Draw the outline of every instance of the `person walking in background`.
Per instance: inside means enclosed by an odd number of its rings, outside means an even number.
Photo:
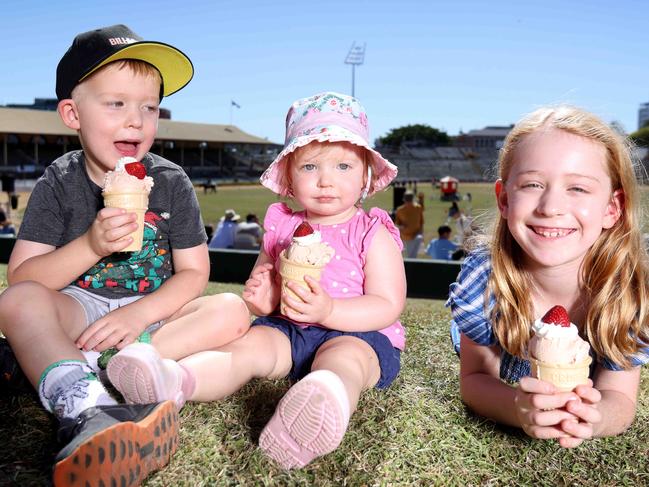
[[[456,233],[455,237],[455,241],[458,246],[462,247],[465,245],[467,238],[471,235],[472,231],[471,225],[472,223],[472,219],[466,216],[462,210],[458,206],[457,209],[453,209],[449,210],[450,217],[455,223]]]
[[[431,240],[426,250],[426,254],[435,259],[447,260],[451,260],[453,252],[459,247],[456,244],[450,241],[450,236],[452,231],[450,227],[446,225],[443,225],[438,228],[438,238]]]
[[[232,209],[227,209],[219,221],[213,236],[209,244],[209,249],[230,248],[234,247],[235,236],[237,229],[237,225],[241,217]]]
[[[256,214],[248,213],[245,222],[238,223],[236,230],[234,241],[234,248],[237,249],[259,250],[262,239],[262,229]]]
[[[447,212],[446,222],[445,222],[447,225],[450,224],[455,214],[459,213],[460,209],[456,201],[453,201]]]
[[[404,246],[403,255],[409,258],[416,258],[423,240],[423,232],[424,222],[423,209],[415,200],[415,193],[408,189],[404,194],[403,200],[404,204],[398,207],[395,214],[395,224],[399,229]]]
[[[451,285],[447,306],[452,309],[451,337],[460,357],[460,392],[463,400],[476,414],[519,428],[535,439],[555,439],[563,447],[574,447],[591,438],[620,435],[632,424],[636,411],[642,364],[649,362],[649,259],[642,240],[640,220],[641,203],[633,159],[623,136],[596,116],[572,106],[541,108],[520,120],[507,135],[499,159],[499,178],[494,187],[499,211],[494,233],[466,257],[456,283]],[[555,350],[570,352],[567,345],[579,337],[589,343],[593,361],[587,382],[564,392],[548,381],[531,377],[530,340],[543,316],[558,305],[568,312],[561,326],[549,325],[553,330],[544,329]]]

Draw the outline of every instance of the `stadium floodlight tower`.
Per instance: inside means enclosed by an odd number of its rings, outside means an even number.
[[[360,45],[356,45],[354,40],[345,60],[345,64],[350,64],[352,67],[352,86],[351,95],[355,97],[355,67],[358,65],[363,65],[364,59],[366,44]]]

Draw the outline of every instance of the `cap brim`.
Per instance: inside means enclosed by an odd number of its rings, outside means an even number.
[[[370,195],[382,190],[386,188],[397,175],[398,171],[397,167],[386,159],[376,150],[368,146],[364,139],[346,130],[341,130],[336,136],[330,132],[326,133],[316,133],[300,137],[294,142],[285,147],[265,171],[260,178],[261,184],[279,195],[288,196],[288,188],[282,184],[282,174],[284,170],[283,166],[286,162],[287,156],[298,148],[304,146],[313,141],[324,142],[348,142],[366,149],[372,158],[373,162],[372,166],[375,173],[374,179],[373,190]]]
[[[188,84],[193,77],[194,72],[193,65],[190,59],[181,51],[167,44],[157,42],[146,41],[130,44],[119,51],[103,60],[84,76],[82,80],[103,66],[113,61],[125,59],[134,59],[146,62],[152,65],[160,72],[163,83],[163,96],[168,96],[178,91]]]

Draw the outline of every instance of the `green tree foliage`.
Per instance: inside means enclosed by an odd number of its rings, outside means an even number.
[[[649,147],[649,125],[645,125],[644,127],[630,134],[629,137],[636,145],[645,147]]]
[[[425,124],[414,124],[392,129],[385,136],[377,138],[377,144],[398,147],[405,141],[413,142],[420,141],[426,145],[437,146],[442,146],[449,145],[451,139],[447,133]]]

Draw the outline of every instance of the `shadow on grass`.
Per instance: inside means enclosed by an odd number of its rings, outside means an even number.
[[[0,485],[47,485],[51,483],[50,478],[51,467],[55,456],[58,451],[56,438],[57,422],[54,418],[43,410],[35,393],[4,392],[0,400],[0,459]]]
[[[240,405],[240,412],[243,425],[247,423],[250,433],[250,440],[252,444],[258,445],[259,439],[261,432],[272,416],[278,403],[288,389],[292,384],[287,380],[281,380],[275,381],[262,379],[253,382],[245,387],[237,393],[237,401]]]

